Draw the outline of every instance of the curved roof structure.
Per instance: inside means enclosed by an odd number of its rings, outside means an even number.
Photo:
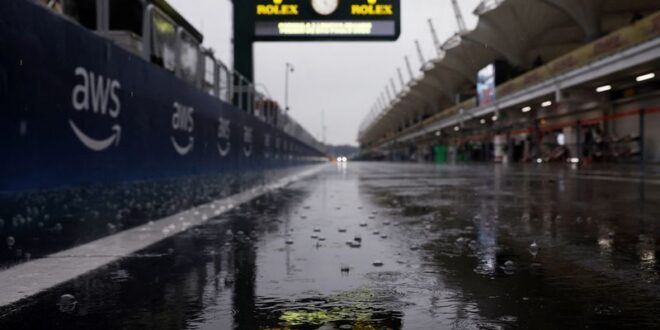
[[[648,0],[484,0],[474,12],[479,18],[478,24],[473,30],[454,35],[442,47],[441,55],[424,65],[421,78],[409,84],[409,89],[395,101],[383,107],[382,111],[372,111],[362,124],[358,139],[361,144],[369,144],[380,140],[455,104],[457,95],[474,95],[477,72],[487,65],[496,61],[505,61],[522,72],[527,71],[540,64],[549,62],[602,36],[628,25],[635,20],[660,10],[660,1]]]

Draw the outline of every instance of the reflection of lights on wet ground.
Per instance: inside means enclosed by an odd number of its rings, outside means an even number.
[[[496,223],[491,223],[490,221],[484,218],[479,218],[477,222],[475,223],[478,230],[478,235],[477,239],[480,247],[480,249],[476,254],[478,257],[478,265],[474,271],[479,274],[486,275],[491,275],[495,273],[496,267],[496,248],[497,242]]]
[[[370,321],[372,317],[372,314],[368,312],[362,312],[353,310],[350,308],[347,307],[343,308],[337,308],[327,311],[302,311],[304,310],[296,311],[285,311],[279,319],[290,325],[320,325],[335,321],[339,321],[347,319],[351,319],[359,321],[359,322]]]
[[[655,251],[651,250],[643,250],[645,251],[640,251],[640,259],[643,264],[648,265],[654,265],[655,263]]]
[[[614,242],[613,237],[613,233],[608,228],[604,227],[599,228],[598,241],[598,245],[602,256],[603,255],[611,255]]]
[[[530,327],[524,313],[537,313],[540,322],[553,322],[554,315],[562,312],[567,322],[591,324],[581,315],[610,315],[609,308],[625,310],[628,319],[618,316],[608,318],[614,328],[625,328],[633,317],[649,324],[657,318],[647,307],[644,292],[651,292],[658,282],[652,227],[646,236],[629,235],[639,229],[636,212],[620,212],[619,216],[609,218],[608,213],[618,214],[619,203],[591,200],[591,191],[574,193],[576,179],[589,188],[588,180],[568,174],[566,165],[550,179],[531,177],[519,186],[505,169],[458,172],[459,176],[473,178],[454,182],[449,170],[439,171],[438,180],[451,180],[444,194],[429,186],[429,172],[436,173],[436,166],[414,176],[402,176],[399,167],[384,173],[351,161],[351,181],[345,180],[338,169],[326,166],[323,176],[236,210],[236,220],[229,216],[204,228],[202,239],[192,235],[178,235],[173,258],[165,254],[158,262],[177,264],[184,258],[197,255],[200,246],[213,251],[212,258],[190,259],[196,264],[174,269],[176,276],[160,291],[150,291],[166,306],[183,306],[174,312],[194,315],[200,328],[225,318],[239,328],[286,329],[296,328],[359,329],[401,328],[400,324],[421,329],[442,329],[458,323],[463,328],[493,327]],[[200,304],[175,304],[180,300],[168,293],[173,286],[200,296]],[[128,303],[149,318],[153,297],[125,296],[136,301]],[[202,218],[223,205],[184,214],[176,224],[176,232],[192,219]],[[149,278],[152,274],[132,261],[126,265],[135,271],[134,276],[121,278]],[[471,177],[473,173],[499,173],[501,182],[481,184],[482,176]],[[313,232],[326,234],[327,243],[315,250],[309,237]],[[77,288],[61,291],[45,304],[54,311],[58,295],[68,291],[84,298],[88,295]],[[261,236],[255,253],[238,238]],[[577,292],[586,293],[563,305],[567,284]],[[243,299],[247,280],[254,281],[254,301]],[[262,221],[255,221],[256,231],[242,220],[265,211]],[[527,198],[491,198],[493,192],[509,193]],[[610,302],[606,295],[622,292],[631,297]],[[335,292],[364,286],[374,288],[333,296]],[[103,308],[121,310],[123,299]],[[391,235],[386,242],[373,235],[375,231]],[[354,239],[356,232],[364,239],[364,246],[360,247]],[[615,193],[631,193],[620,185],[613,188]],[[154,222],[145,226],[159,233],[161,228]],[[384,263],[384,268],[373,268],[376,257]],[[515,318],[520,307],[523,312],[518,325]],[[568,195],[555,194],[556,190],[570,190]],[[25,241],[17,236],[14,249]],[[631,185],[632,196],[637,192],[637,185]],[[81,299],[82,308],[92,299]],[[357,228],[364,219],[367,228]],[[424,216],[414,213],[423,208]],[[0,237],[5,248],[7,237]],[[598,190],[612,185],[597,185]],[[381,289],[392,293],[378,294]]]
[[[559,178],[558,182],[557,180],[558,190],[562,193],[566,191],[566,183],[564,179],[563,178]]]
[[[638,253],[640,258],[640,262],[644,268],[649,269],[653,269],[656,264],[655,247],[655,243],[654,239],[646,235],[639,235]]]
[[[348,174],[347,173],[347,165],[348,159],[345,157],[337,157],[337,163],[336,161],[337,170],[343,174],[344,175]]]
[[[387,298],[386,293],[364,288],[339,293],[325,298],[320,301],[313,299],[306,299],[298,301],[289,301],[287,310],[282,310],[279,320],[283,322],[282,329],[287,329],[292,326],[314,326],[334,324],[333,330],[337,328],[366,329],[379,329],[388,327],[379,327],[377,323],[385,321],[382,318],[389,312],[376,310],[372,303],[378,303]],[[346,265],[342,265],[347,272],[351,269]]]

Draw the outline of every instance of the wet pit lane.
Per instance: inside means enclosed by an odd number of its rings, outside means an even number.
[[[566,166],[527,167],[483,165],[440,166],[407,164],[353,163],[326,167],[318,174],[261,197],[133,255],[0,311],[0,329],[455,329],[650,329],[660,327],[660,279],[656,259],[660,193],[660,173],[649,168],[642,173],[638,168],[577,169]]]

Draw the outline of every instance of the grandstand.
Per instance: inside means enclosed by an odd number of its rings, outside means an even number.
[[[438,56],[421,66],[421,75],[415,78],[391,100],[374,107],[362,123],[358,138],[364,156],[397,160],[420,160],[551,161],[660,161],[660,130],[649,129],[660,126],[660,85],[656,76],[660,63],[660,2],[649,0],[489,0],[481,3],[474,11],[479,19],[475,29],[457,33],[438,48]],[[485,67],[494,72],[489,90],[487,81],[478,78]],[[478,85],[488,94],[478,95]]]

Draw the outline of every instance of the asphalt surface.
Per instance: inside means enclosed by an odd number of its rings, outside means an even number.
[[[327,165],[321,172],[264,195],[168,237],[144,249],[8,307],[0,309],[0,329],[496,329],[651,329],[660,327],[660,270],[656,260],[660,213],[660,172],[657,168],[621,167],[580,168],[569,165],[508,166],[494,165],[437,165],[370,163]]]

